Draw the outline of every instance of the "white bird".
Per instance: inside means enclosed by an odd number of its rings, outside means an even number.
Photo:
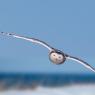
[[[69,59],[77,62],[83,65],[87,68],[93,71],[94,72],[95,72],[95,68],[94,68],[91,66],[86,62],[76,57],[71,56],[59,50],[52,47],[43,41],[42,41],[38,39],[32,38],[21,36],[14,34],[9,33],[1,32],[1,34],[13,37],[26,40],[31,42],[39,44],[45,47],[49,50],[49,57],[50,61],[52,61],[54,63],[58,65],[58,64],[62,64],[63,63],[67,60]]]

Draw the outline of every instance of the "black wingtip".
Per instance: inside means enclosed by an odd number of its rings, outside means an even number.
[[[4,34],[4,32],[0,32],[3,34]]]
[[[9,34],[11,33],[7,34],[10,35],[10,36],[14,34]]]
[[[1,34],[5,35],[9,35],[10,36],[14,34],[4,32],[0,32]]]

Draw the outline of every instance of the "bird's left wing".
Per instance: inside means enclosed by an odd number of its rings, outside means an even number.
[[[49,45],[43,41],[42,41],[38,39],[25,37],[23,36],[21,36],[14,34],[2,32],[0,32],[1,34],[14,37],[17,38],[22,39],[35,43],[39,44],[45,47],[51,51],[54,49]]]
[[[77,62],[83,65],[87,68],[93,71],[94,72],[95,72],[95,68],[94,68],[91,66],[86,62],[76,57],[70,56],[71,55],[66,55],[66,59],[69,59]]]

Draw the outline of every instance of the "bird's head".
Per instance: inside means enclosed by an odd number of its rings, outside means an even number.
[[[49,55],[49,59],[54,63],[57,64],[61,64],[65,62],[66,58],[65,54],[61,51],[57,50],[53,50],[55,51],[51,51]]]

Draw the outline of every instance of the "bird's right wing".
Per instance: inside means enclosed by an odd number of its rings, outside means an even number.
[[[22,39],[35,43],[39,44],[45,47],[51,51],[54,49],[49,45],[43,41],[42,41],[38,39],[25,37],[23,36],[21,36],[14,34],[2,32],[0,32],[1,34],[14,37],[17,38]]]
[[[91,66],[86,62],[76,57],[70,56],[71,55],[66,55],[66,59],[69,59],[77,62],[83,65],[87,68],[93,71],[94,72],[95,72],[95,68],[94,68]]]

